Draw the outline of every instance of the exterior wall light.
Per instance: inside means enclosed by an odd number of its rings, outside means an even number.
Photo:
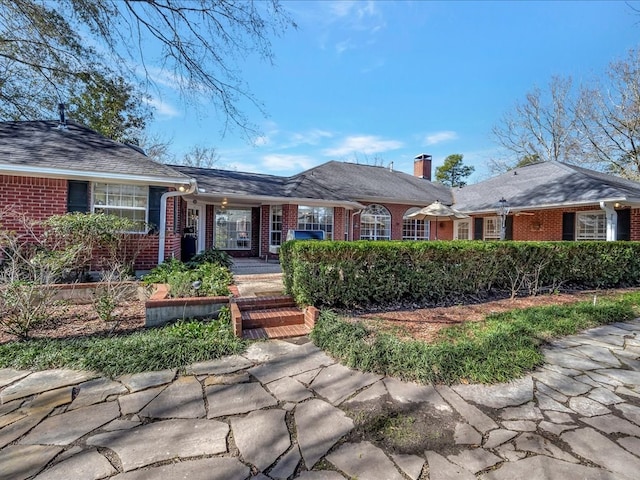
[[[501,227],[500,232],[500,240],[505,240],[506,236],[506,219],[510,211],[510,207],[508,202],[503,196],[496,205],[496,212],[500,218],[501,224],[500,222]]]

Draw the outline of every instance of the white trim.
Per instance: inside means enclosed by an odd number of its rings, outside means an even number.
[[[458,237],[458,225],[461,223],[469,223],[468,233],[469,231],[468,238],[462,240],[473,240],[473,220],[471,217],[466,219],[457,219],[453,221],[453,240],[460,240]]]
[[[188,210],[190,209],[198,211],[197,238],[196,245],[196,253],[200,253],[205,250],[206,226],[206,206],[202,204],[191,204],[187,206],[187,218],[188,216]]]
[[[608,233],[607,228],[608,224],[607,217],[607,212],[602,210],[589,210],[587,211],[581,211],[575,212],[574,239],[576,241],[601,241],[608,240]],[[579,217],[585,215],[595,215],[604,217],[605,225],[605,233],[604,238],[579,238],[579,233],[578,229],[579,221]]]
[[[166,240],[166,215],[167,199],[170,197],[175,197],[187,195],[195,192],[197,188],[197,184],[195,179],[190,179],[190,186],[188,190],[184,192],[176,191],[165,192],[161,197],[160,204],[160,222],[159,229],[158,252],[158,265],[163,263],[164,259],[164,252]],[[176,220],[174,217],[174,223]]]
[[[607,204],[604,202],[600,202],[601,209],[605,211],[606,229],[606,241],[617,241],[617,214],[614,204]]]
[[[633,198],[620,197],[616,198],[610,198],[599,200],[594,200],[581,202],[567,203],[561,203],[537,205],[511,207],[510,214],[514,214],[522,211],[555,209],[581,207],[588,206],[599,207],[600,203],[604,202],[609,203],[619,203],[636,208],[640,208],[640,198]],[[489,214],[496,214],[496,209],[494,208],[483,210],[475,210],[471,209],[465,210],[458,209],[454,203],[452,208],[456,208],[459,212],[467,214],[474,214],[479,216]]]
[[[499,216],[493,215],[495,216],[491,216],[483,217],[483,240],[501,240],[501,224]],[[490,220],[495,222],[496,228],[496,232],[497,236],[487,237],[487,232],[488,230],[487,225]]]
[[[176,184],[185,185],[189,184],[189,179],[174,177],[163,177],[99,172],[95,172],[76,170],[66,170],[47,167],[17,167],[13,165],[6,166],[0,164],[0,173],[10,175],[25,176],[25,174],[31,174],[28,176],[61,178],[72,179],[79,179],[102,182],[108,181],[127,182],[139,184],[164,185],[172,186]]]

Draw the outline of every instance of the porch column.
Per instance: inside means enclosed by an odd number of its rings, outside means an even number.
[[[601,209],[605,211],[606,225],[606,241],[617,241],[617,212],[616,212],[613,204],[606,203],[604,202],[600,202]]]

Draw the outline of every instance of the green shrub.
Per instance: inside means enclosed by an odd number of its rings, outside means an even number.
[[[298,303],[335,308],[369,308],[401,304],[458,304],[466,298],[481,299],[491,294],[508,295],[531,295],[563,288],[608,288],[640,285],[640,242],[488,242],[466,241],[431,242],[376,242],[372,241],[332,242],[290,241],[283,244],[280,254],[286,292],[294,296]]]
[[[194,265],[196,266],[203,263],[211,263],[218,264],[229,269],[233,266],[233,260],[231,256],[226,252],[215,248],[212,248],[195,255],[188,263],[188,265]]]
[[[169,285],[170,295],[175,298],[180,298],[192,296],[227,296],[230,292],[228,287],[233,281],[233,276],[228,268],[220,264],[207,262],[185,264],[175,259],[171,259],[153,269],[143,280],[145,284],[164,283]]]

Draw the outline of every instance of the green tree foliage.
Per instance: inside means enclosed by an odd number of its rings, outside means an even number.
[[[453,154],[446,157],[443,165],[436,168],[436,180],[445,185],[453,187],[461,187],[467,184],[465,179],[473,173],[475,169],[473,166],[468,166],[463,164],[463,154]]]
[[[101,74],[87,74],[80,76],[83,82],[81,91],[73,93],[69,100],[69,115],[72,119],[89,127],[107,137],[123,143],[138,144],[140,137],[152,115],[151,108],[143,100],[143,95],[139,92],[122,77],[108,77]]]
[[[250,92],[240,69],[240,61],[254,54],[269,62],[273,60],[270,38],[296,26],[278,0],[259,1],[239,0],[0,0],[0,119],[30,119],[48,117],[60,102],[66,103],[72,91],[82,91],[89,74],[99,73],[107,78],[122,76],[129,85],[136,85],[140,76],[149,84],[169,84],[181,92],[184,101],[198,104],[205,100],[213,104],[222,121],[222,130],[230,126],[238,126],[246,133],[251,133],[252,126],[237,105],[247,100],[261,110],[261,106]],[[157,56],[163,60],[157,68],[152,63]]]

